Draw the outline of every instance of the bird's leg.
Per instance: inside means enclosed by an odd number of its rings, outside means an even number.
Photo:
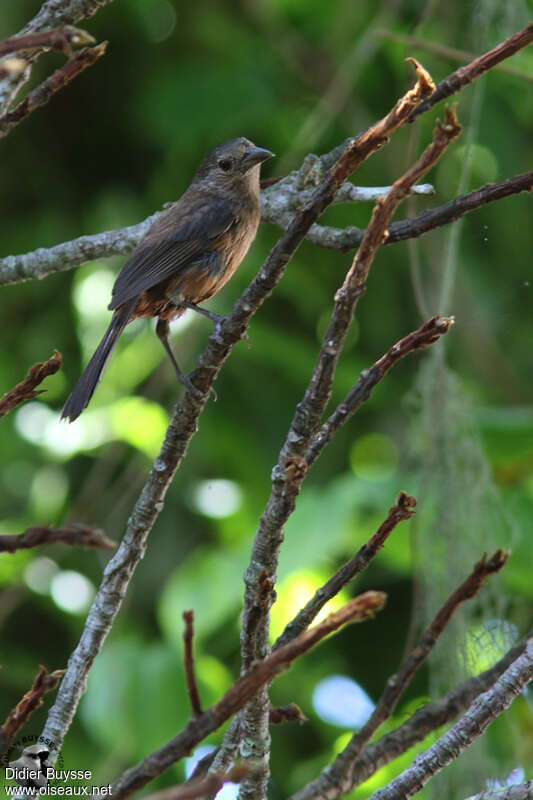
[[[156,326],[156,334],[161,341],[174,367],[178,379],[185,387],[191,391],[194,396],[198,398],[203,397],[202,391],[193,384],[188,376],[183,373],[173,353],[168,341],[169,329],[168,321],[159,317]]]
[[[181,300],[179,305],[192,310],[210,319],[214,324],[216,333],[218,326],[222,323],[225,318],[223,315],[219,315],[200,307],[191,301]],[[252,346],[247,332],[244,332],[241,338],[247,342],[249,346]]]
[[[181,300],[180,305],[184,307],[192,310],[206,317],[212,321],[216,327],[224,320],[224,316],[215,313],[201,307],[194,303],[190,301],[185,300]]]

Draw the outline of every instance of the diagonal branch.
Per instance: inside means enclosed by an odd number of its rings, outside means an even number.
[[[21,549],[26,549],[45,544],[63,543],[72,546],[79,546],[112,550],[116,548],[116,543],[106,537],[102,531],[73,524],[55,530],[46,526],[32,526],[22,533],[17,535],[0,535],[0,552],[13,553]]]
[[[529,640],[524,653],[515,661],[489,690],[478,697],[462,718],[428,750],[418,755],[412,765],[403,772],[384,788],[372,794],[369,800],[406,800],[419,792],[430,779],[447,765],[459,757],[486,729],[499,715],[508,708],[515,698],[533,678],[533,640]]]
[[[0,57],[10,53],[33,48],[57,50],[71,56],[73,46],[83,46],[95,43],[95,39],[87,32],[73,26],[68,25],[55,29],[12,37],[0,42]]]
[[[17,106],[11,111],[0,117],[0,138],[7,136],[10,131],[30,115],[35,109],[48,103],[52,96],[67,85],[73,79],[87,68],[95,63],[106,52],[107,42],[103,42],[95,47],[82,49],[78,52],[41,84],[37,87]]]
[[[194,663],[193,643],[194,633],[194,614],[193,610],[183,611],[183,617],[185,624],[185,630],[183,635],[184,645],[184,663],[187,686],[192,712],[194,716],[200,716],[202,712],[195,672]]]
[[[36,390],[36,387],[40,385],[44,379],[50,375],[54,374],[60,369],[62,361],[62,356],[58,351],[54,351],[54,355],[45,362],[35,364],[29,371],[25,379],[0,398],[0,418],[23,403],[36,397],[47,390]]]
[[[450,329],[454,321],[453,317],[442,317],[438,314],[427,321],[417,330],[409,334],[394,345],[371,367],[362,371],[359,379],[344,399],[312,438],[305,455],[308,466],[312,466],[324,448],[331,440],[340,427],[351,417],[370,396],[372,391],[377,384],[397,362],[410,353],[417,349],[423,349],[438,341],[441,335],[446,334]]]
[[[485,555],[474,567],[473,571],[449,597],[425,631],[416,647],[404,660],[396,673],[388,679],[386,686],[370,718],[352,738],[347,746],[337,757],[334,762],[323,771],[319,777],[309,783],[293,796],[293,800],[309,800],[318,796],[330,800],[336,798],[350,790],[353,786],[352,767],[363,750],[383,722],[391,716],[398,701],[416,672],[429,656],[443,631],[460,604],[474,597],[483,585],[487,577],[500,571],[507,561],[508,555],[499,549],[488,561]]]
[[[420,114],[427,111],[440,101],[449,97],[458,92],[501,62],[527,46],[533,41],[533,23],[530,23],[523,29],[501,43],[491,50],[475,59],[468,64],[458,69],[437,85],[432,95],[410,114],[409,122],[413,122]]]
[[[340,592],[343,587],[353,580],[355,576],[365,570],[373,559],[384,545],[388,537],[399,523],[412,517],[415,512],[416,499],[401,491],[394,505],[389,511],[387,517],[368,542],[325,583],[289,623],[273,645],[273,651],[287,643],[302,631],[306,630],[326,603]]]
[[[239,678],[220,700],[199,716],[193,718],[180,734],[122,775],[111,787],[110,794],[116,800],[121,800],[140,789],[183,757],[187,756],[196,745],[218,728],[256,694],[261,687],[289,668],[292,662],[309,651],[327,636],[349,623],[362,622],[372,618],[384,605],[386,597],[382,592],[368,591],[349,602],[338,611],[332,613],[322,622],[310,630],[306,631],[253,667]]]
[[[15,735],[22,727],[34,711],[42,705],[44,694],[55,689],[64,673],[64,670],[57,670],[50,673],[47,673],[45,668],[41,666],[30,690],[26,693],[15,707],[10,713],[0,730],[0,759],[9,746]]]

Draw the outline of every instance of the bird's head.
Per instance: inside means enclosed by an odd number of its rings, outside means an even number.
[[[205,182],[213,186],[224,188],[241,187],[245,184],[259,192],[259,176],[261,163],[275,155],[268,150],[257,146],[243,136],[226,142],[216,147],[204,160],[195,174],[194,183]]]

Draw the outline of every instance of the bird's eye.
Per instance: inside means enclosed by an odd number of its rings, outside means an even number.
[[[222,159],[218,162],[218,166],[225,172],[229,172],[231,170],[232,166],[232,161],[229,159]]]

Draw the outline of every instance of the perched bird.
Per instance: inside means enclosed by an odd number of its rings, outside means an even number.
[[[274,154],[243,138],[237,138],[219,145],[203,161],[185,193],[158,218],[139,242],[133,253],[123,266],[115,282],[109,307],[114,313],[108,329],[63,408],[61,417],[74,421],[88,405],[119,336],[130,321],[139,317],[157,317],[156,332],[171,359],[179,380],[197,395],[201,392],[180,369],[168,342],[169,322],[191,308],[213,319],[217,316],[196,306],[218,292],[232,276],[246,254],[255,237],[260,219],[259,188],[260,164]]]

